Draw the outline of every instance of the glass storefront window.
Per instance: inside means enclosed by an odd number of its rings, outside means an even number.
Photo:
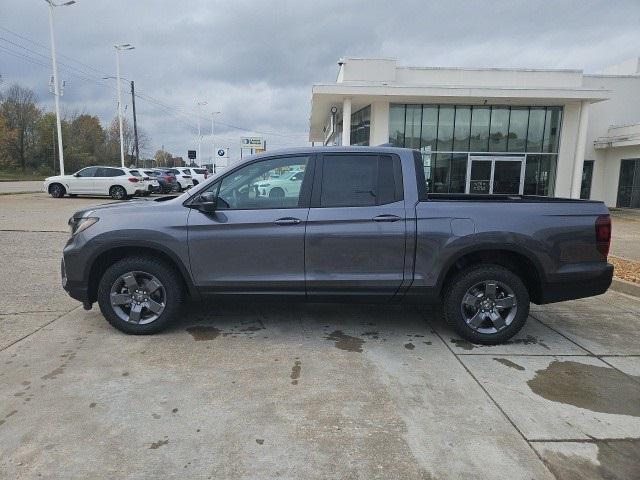
[[[454,106],[449,106],[441,105],[439,109],[438,126],[438,135],[437,150],[441,152],[452,150],[453,142],[453,137],[454,117],[455,111]]]
[[[438,106],[423,106],[422,115],[421,142],[420,147],[422,151],[436,151],[437,143],[438,117]]]
[[[509,124],[508,145],[508,151],[513,152],[524,152],[526,148],[529,113],[529,109],[520,107],[512,107]]]
[[[455,106],[455,113],[454,141],[453,150],[456,151],[468,151],[469,147],[469,140],[471,117],[471,108],[467,106]]]
[[[526,152],[542,152],[542,143],[544,131],[545,120],[546,112],[546,108],[538,108],[532,107],[530,110],[528,128]]]
[[[558,152],[558,143],[560,134],[560,130],[562,111],[561,107],[549,107],[546,112],[545,127],[543,142],[543,152]]]
[[[429,190],[435,193],[447,193],[449,188],[450,176],[451,153],[444,154],[440,153],[440,154],[435,155],[435,162],[432,166],[432,190]]]
[[[466,188],[466,174],[468,159],[468,154],[453,153],[451,161],[451,168],[450,183],[448,193],[464,193]]]
[[[478,107],[474,106],[472,112],[470,140],[470,151],[480,152],[484,152],[488,151],[489,132],[491,108],[489,107]]]
[[[529,154],[526,160],[524,184],[524,189],[523,194],[530,195],[553,196],[555,181],[557,155],[551,155]]]
[[[397,146],[404,147],[405,118],[405,105],[392,105],[390,107],[389,132],[389,142]]]
[[[489,151],[494,152],[502,152],[506,151],[508,130],[509,126],[509,107],[492,107],[490,127]]]
[[[420,149],[421,133],[421,125],[422,105],[406,105],[405,130],[405,147],[407,148]]]
[[[371,107],[367,106],[352,114],[351,118],[350,139],[351,145],[369,146],[370,124]]]
[[[390,143],[398,146],[420,149],[425,165],[425,176],[431,193],[462,192],[466,191],[467,165],[469,154],[482,153],[499,154],[503,152],[516,152],[526,154],[525,177],[522,186],[525,194],[544,195],[553,195],[558,147],[562,117],[562,107],[493,106],[439,105],[419,105],[391,104],[390,109]],[[515,176],[508,172],[508,178]]]

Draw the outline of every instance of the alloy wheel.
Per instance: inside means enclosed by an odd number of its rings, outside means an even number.
[[[487,334],[497,333],[510,325],[517,313],[517,302],[515,294],[509,286],[502,282],[494,280],[488,280],[476,284],[469,288],[461,300],[461,311],[466,324],[472,329],[480,333]]]
[[[124,321],[137,324],[147,324],[157,320],[164,310],[166,305],[166,291],[161,282],[154,276],[148,273],[140,271],[132,271],[124,274],[117,278],[113,284],[110,293],[110,303],[115,313]]]

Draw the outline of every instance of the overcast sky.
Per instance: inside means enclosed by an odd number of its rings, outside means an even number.
[[[163,144],[170,152],[186,157],[186,150],[197,144],[195,99],[209,102],[201,112],[203,133],[210,133],[210,111],[220,111],[215,128],[216,145],[230,145],[232,157],[237,156],[240,135],[263,134],[271,148],[307,144],[311,84],[336,81],[338,59],[343,56],[395,57],[401,65],[438,66],[576,68],[591,72],[640,54],[640,0],[570,1],[515,0],[501,1],[410,0],[378,1],[177,0],[78,0],[75,5],[57,8],[55,21],[60,77],[67,81],[62,103],[64,111],[97,114],[105,125],[116,115],[115,80],[101,80],[102,76],[115,75],[114,43],[131,43],[137,48],[122,55],[122,76],[136,81],[136,89],[144,98],[135,100],[139,125],[150,135],[152,144],[145,154],[150,155]],[[52,109],[52,98],[48,90],[50,69],[47,7],[43,0],[0,0],[0,74],[3,80],[2,89],[15,82],[35,88],[43,108]],[[203,153],[210,157],[210,136],[203,138]]]

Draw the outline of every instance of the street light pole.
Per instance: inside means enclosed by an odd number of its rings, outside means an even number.
[[[212,154],[212,168],[214,174],[215,172],[215,152],[214,131],[214,122],[215,116],[221,113],[221,112],[217,111],[219,112],[212,112],[211,115],[211,132]]]
[[[64,163],[63,148],[61,124],[59,101],[60,92],[59,89],[57,64],[54,33],[53,12],[54,7],[63,6],[68,6],[74,4],[76,0],[71,0],[61,4],[57,4],[50,0],[45,0],[49,6],[49,17],[50,37],[53,75],[54,89],[54,99],[56,118],[56,122],[58,141],[58,145],[60,168],[60,174],[64,176]]]
[[[196,158],[196,166],[198,163],[198,158],[200,158],[200,166],[202,166],[202,160],[201,153],[202,155],[201,144],[201,129],[200,116],[199,111],[197,117],[198,139],[198,148]],[[203,101],[199,102],[196,98],[196,103],[197,107],[201,107],[207,105],[208,101]]]
[[[125,167],[124,151],[123,134],[123,127],[122,104],[121,96],[120,73],[120,58],[119,54],[121,50],[130,50],[135,48],[129,44],[121,44],[119,45],[114,45],[115,50],[116,54],[117,72],[117,82],[118,108],[119,128],[120,150],[121,163],[121,167]]]
[[[131,89],[133,116],[134,139],[135,157],[135,164],[137,168],[139,161],[139,147],[138,142],[137,121],[136,114],[134,81],[130,81]]]

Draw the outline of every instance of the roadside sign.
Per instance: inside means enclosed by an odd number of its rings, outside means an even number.
[[[192,160],[196,159],[196,150],[188,150],[188,158]]]
[[[265,146],[265,142],[263,138],[259,137],[241,137],[241,148],[250,149],[263,149],[264,151]]]

